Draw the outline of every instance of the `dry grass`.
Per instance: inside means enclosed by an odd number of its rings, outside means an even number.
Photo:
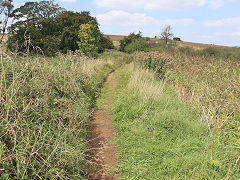
[[[84,58],[59,56],[55,58],[19,58],[14,60],[8,59],[2,59],[0,67],[0,120],[0,179],[81,179],[90,171],[88,158],[87,135],[86,129],[92,113],[91,108],[103,82],[108,73],[112,70],[112,64],[102,60],[93,60]]]
[[[129,88],[132,88],[139,92],[142,96],[143,97],[148,98],[152,97],[153,99],[158,98],[162,94],[164,87],[164,82],[156,82],[155,78],[155,74],[153,72],[139,68],[134,68],[134,64],[133,63],[127,67],[130,69],[128,70],[134,72],[128,84]]]
[[[168,52],[156,53],[151,52],[147,53],[141,53],[134,56],[139,59],[147,58],[153,54],[156,59],[157,55],[159,59],[168,59],[171,61],[167,64],[170,65],[169,71],[170,75],[168,78],[168,82],[175,86],[178,91],[178,95],[179,99],[192,105],[200,114],[201,120],[207,124],[212,138],[212,149],[211,158],[211,160],[215,160],[216,162],[229,167],[229,177],[239,177],[238,175],[240,171],[239,166],[240,144],[239,130],[240,126],[239,122],[240,118],[240,88],[239,84],[240,80],[240,64],[238,60],[234,61],[230,59],[226,59],[210,57],[206,58],[188,55],[181,53]]]

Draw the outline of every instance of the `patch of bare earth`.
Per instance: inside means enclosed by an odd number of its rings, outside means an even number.
[[[92,120],[90,126],[90,135],[89,140],[91,151],[93,158],[93,162],[96,163],[96,167],[97,167],[96,171],[89,175],[88,179],[93,180],[111,180],[116,179],[116,175],[113,174],[114,169],[116,165],[117,160],[116,149],[115,145],[109,142],[114,138],[115,130],[113,126],[113,123],[111,115],[109,114],[109,110],[111,107],[113,96],[113,92],[116,90],[117,82],[112,78],[113,74],[112,72],[108,77],[104,85],[104,86],[108,86],[109,88],[110,93],[108,93],[105,100],[104,107],[103,109],[99,109],[95,112]]]

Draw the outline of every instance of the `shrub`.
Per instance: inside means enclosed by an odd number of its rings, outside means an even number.
[[[99,48],[99,53],[105,52],[103,51],[106,49],[114,49],[114,47],[113,43],[108,36],[107,38],[103,36],[102,36],[100,40],[100,44],[101,46]]]
[[[122,40],[120,40],[120,51],[125,52],[127,52],[125,50],[126,46],[130,44],[134,39],[137,39],[142,38],[142,35],[140,31],[138,34],[132,33],[130,34]]]
[[[148,46],[147,41],[143,38],[139,38],[135,39],[129,44],[125,47],[125,52],[130,53],[132,53],[136,51],[142,51],[146,50],[147,46]]]

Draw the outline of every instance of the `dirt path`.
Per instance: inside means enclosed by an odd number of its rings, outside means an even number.
[[[92,154],[94,158],[93,161],[96,163],[97,167],[97,171],[89,175],[89,179],[92,180],[111,180],[116,179],[116,177],[113,173],[114,169],[116,165],[117,158],[115,145],[109,144],[111,143],[108,142],[112,140],[114,136],[115,130],[113,126],[112,118],[108,111],[110,110],[112,102],[113,96],[113,92],[116,90],[117,82],[112,78],[113,74],[112,72],[107,78],[106,83],[105,81],[104,86],[108,86],[109,90],[109,92],[105,98],[104,108],[102,109],[98,109],[94,114],[90,127],[90,136],[89,140],[90,142],[90,146],[92,150]]]

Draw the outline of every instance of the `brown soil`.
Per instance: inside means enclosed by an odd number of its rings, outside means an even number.
[[[111,73],[108,77],[104,85],[109,87],[110,94],[109,92],[105,100],[104,107],[103,109],[99,109],[95,112],[92,120],[90,126],[90,135],[89,140],[91,151],[92,149],[93,162],[96,163],[96,167],[97,167],[96,171],[89,175],[88,179],[93,180],[111,180],[116,179],[116,175],[113,174],[114,169],[116,165],[117,159],[116,152],[116,148],[114,144],[109,143],[113,138],[115,134],[115,129],[114,129],[111,115],[109,114],[109,110],[111,107],[113,95],[114,90],[115,91],[117,84],[116,80],[112,79],[113,73]]]

